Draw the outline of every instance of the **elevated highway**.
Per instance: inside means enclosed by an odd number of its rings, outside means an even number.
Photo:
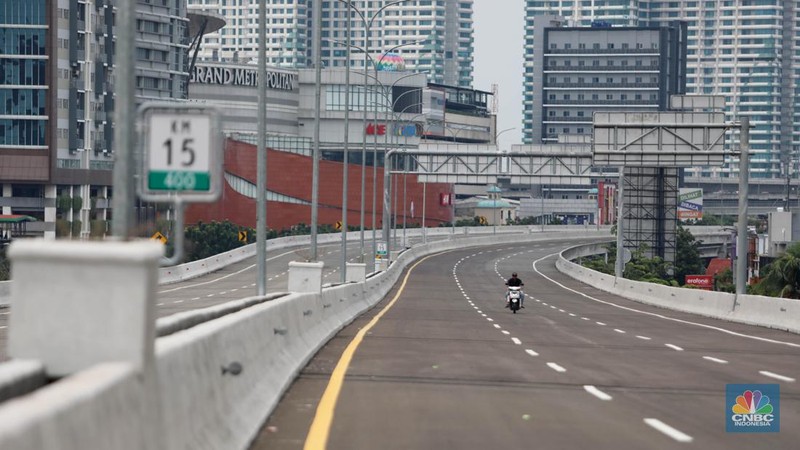
[[[639,304],[575,281],[555,269],[556,254],[571,243],[563,241],[512,246],[507,245],[460,250],[431,256],[410,271],[407,284],[336,336],[307,364],[250,449],[263,450],[298,448],[304,443],[318,443],[327,435],[328,448],[368,449],[435,448],[485,449],[490,448],[689,448],[728,449],[744,437],[725,431],[725,385],[729,383],[780,383],[782,424],[780,433],[745,436],[753,447],[794,449],[800,433],[795,425],[800,419],[800,389],[795,381],[800,375],[800,338],[795,334],[704,318]],[[503,279],[516,270],[527,285],[526,308],[515,314],[503,308]],[[339,391],[334,403],[319,403],[333,391]],[[343,364],[348,368],[344,377],[336,377]],[[352,350],[352,361],[342,357]]]
[[[557,230],[456,241],[448,239],[412,249],[400,257],[395,267],[360,284],[328,288],[320,294],[294,294],[262,302],[157,339],[153,382],[125,364],[106,364],[65,378],[45,388],[0,405],[0,448],[256,448],[331,448],[559,448],[675,448],[685,446],[714,449],[734,446],[743,436],[724,433],[726,383],[773,383],[781,385],[781,433],[745,436],[757,448],[792,448],[800,434],[791,424],[800,421],[800,395],[796,382],[800,373],[800,339],[796,334],[739,324],[643,305],[568,278],[554,268],[559,251],[581,242],[609,240],[608,231],[565,226]],[[167,318],[216,302],[245,298],[254,277],[244,261],[205,277],[159,288],[160,316]],[[526,308],[514,315],[502,307],[503,279],[517,270],[527,285]],[[292,255],[270,254],[272,268]],[[241,363],[243,371],[233,375],[231,362]]]

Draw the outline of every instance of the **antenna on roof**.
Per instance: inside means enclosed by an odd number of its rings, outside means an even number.
[[[492,91],[491,114],[492,114],[496,115],[498,111],[499,107],[499,88],[498,84],[492,84]]]

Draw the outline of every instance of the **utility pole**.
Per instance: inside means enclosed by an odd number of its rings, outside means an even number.
[[[259,296],[266,295],[266,273],[267,269],[266,264],[267,218],[267,198],[266,194],[267,160],[266,137],[266,82],[267,78],[266,69],[266,0],[260,0],[259,5],[259,27],[258,32],[259,36],[258,59],[258,117],[257,144],[257,224],[256,228],[257,272],[257,292]]]

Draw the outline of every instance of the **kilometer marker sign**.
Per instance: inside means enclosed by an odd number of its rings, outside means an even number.
[[[150,137],[150,154],[148,172],[148,188],[152,190],[205,191],[210,190],[210,154],[208,134],[210,127],[210,117],[202,115],[190,115],[178,116],[166,114],[153,114],[150,119],[151,130]]]
[[[176,195],[183,197],[188,201],[215,201],[221,193],[221,143],[217,113],[211,108],[199,106],[182,106],[158,104],[150,104],[142,107],[145,129],[143,168],[141,190],[144,199],[151,201],[164,201]]]

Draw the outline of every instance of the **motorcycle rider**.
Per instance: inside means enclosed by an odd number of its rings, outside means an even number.
[[[513,272],[511,278],[508,279],[505,284],[510,287],[521,287],[525,285],[519,277],[516,272]],[[520,290],[520,308],[524,308],[524,293]],[[509,306],[509,299],[507,294],[507,299],[506,308],[510,307]]]

